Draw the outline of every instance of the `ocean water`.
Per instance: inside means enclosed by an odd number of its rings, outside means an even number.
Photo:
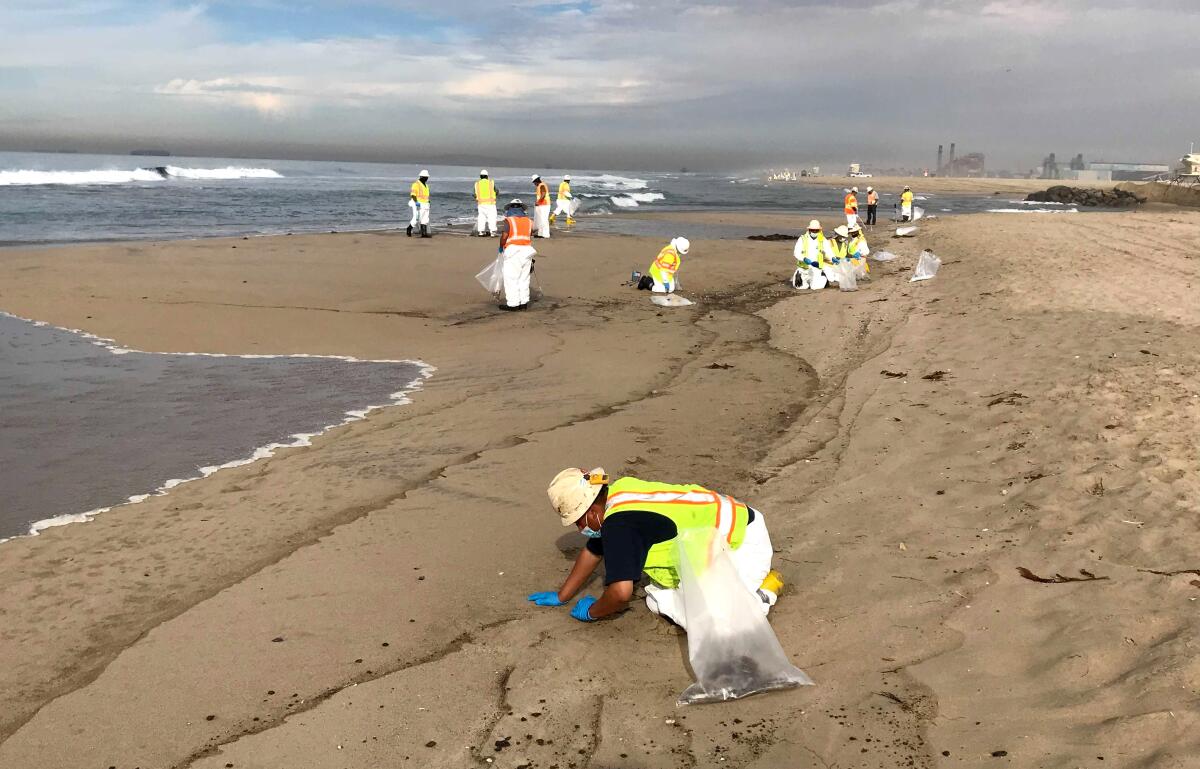
[[[73,154],[0,153],[0,245],[38,244],[141,239],[163,239],[402,228],[409,221],[408,189],[422,165],[214,158],[113,156]],[[805,215],[840,213],[841,190],[795,183],[768,185],[756,179],[721,174],[641,172],[572,169],[540,169],[553,193],[563,173],[572,173],[574,194],[581,199],[578,229],[655,234],[663,227],[622,215],[642,211],[672,212],[718,210],[788,212],[797,214],[797,230],[807,222]],[[431,212],[434,228],[467,230],[474,221],[475,211],[472,189],[479,167],[431,166]],[[1009,203],[986,196],[927,195],[922,203],[930,214],[977,212]],[[489,167],[503,201],[519,196],[529,204],[533,193],[530,169]],[[692,233],[696,237],[743,237],[759,230],[712,227]],[[884,190],[880,211],[882,219],[891,214],[894,196]]]
[[[361,361],[323,357],[264,357],[145,353],[120,349],[105,340],[0,313],[0,490],[0,541],[55,525],[85,520],[97,511],[165,491],[185,481],[270,455],[278,447],[304,444],[330,427],[363,417],[370,409],[401,403],[431,369],[418,361]]]

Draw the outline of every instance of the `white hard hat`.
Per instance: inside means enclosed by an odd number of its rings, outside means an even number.
[[[911,188],[910,186],[906,185],[904,187],[905,190],[910,190]]]
[[[811,220],[807,228],[809,230],[821,230],[822,226],[818,220],[814,219],[815,220]]]
[[[834,231],[836,235],[843,237],[848,237],[848,231],[846,225],[842,225],[837,227]]]
[[[481,169],[479,173],[480,176],[484,176],[485,177],[489,175],[487,170],[485,169]]]
[[[515,198],[506,205],[509,207],[518,206],[523,208],[525,205],[519,198]]]
[[[569,181],[571,180],[571,176],[568,174],[567,174],[563,176],[564,180],[565,181]]]
[[[531,181],[536,181],[541,178],[539,174],[533,174],[531,177]]]
[[[851,188],[851,192],[857,193],[859,191],[857,187],[855,186]]]
[[[867,188],[866,188],[868,192],[873,191],[873,187],[871,186],[867,186]]]
[[[421,170],[419,174],[419,176],[423,177],[427,177],[431,175],[430,174],[428,170]]]
[[[681,255],[686,255],[690,249],[690,242],[687,238],[681,237],[672,238],[671,244]]]

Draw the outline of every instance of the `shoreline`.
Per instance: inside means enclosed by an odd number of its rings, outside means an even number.
[[[901,259],[871,266],[874,280],[856,292],[793,292],[790,243],[695,240],[681,279],[696,307],[661,311],[620,281],[662,244],[652,238],[596,236],[539,243],[538,274],[548,297],[526,315],[495,313],[471,277],[488,257],[468,239],[414,243],[401,238],[297,237],[256,242],[253,260],[210,243],[35,252],[0,264],[0,302],[66,323],[90,314],[89,329],[144,349],[315,349],[369,357],[401,348],[439,368],[409,407],[379,411],[303,448],[179,488],[167,497],[0,548],[11,636],[0,647],[19,667],[3,673],[8,717],[0,726],[0,768],[74,765],[82,755],[114,766],[440,766],[582,763],[658,767],[715,763],[765,769],[811,754],[816,764],[989,762],[997,750],[1019,763],[1064,766],[1195,754],[1197,717],[1187,707],[1189,645],[1196,641],[1187,576],[1160,576],[1187,563],[1197,481],[1181,470],[1197,455],[1190,426],[1200,420],[1194,335],[1200,316],[1188,291],[1200,242],[1200,213],[1180,210],[1073,217],[956,217],[930,221],[915,239],[871,239]],[[529,608],[523,596],[558,582],[581,542],[558,526],[541,490],[561,464],[589,462],[639,477],[706,483],[763,510],[789,589],[770,617],[782,645],[818,686],[705,708],[674,708],[674,697],[689,681],[685,646],[639,604],[612,620],[581,626],[560,610]],[[1128,233],[1139,257],[1179,280],[1112,292],[1110,237]],[[1054,290],[1012,279],[1029,252],[1057,254]],[[908,283],[916,253],[929,248],[944,260],[935,280]],[[63,610],[74,576],[95,571],[90,604]],[[1035,585],[1017,567],[1039,575],[1094,573],[1105,581]],[[1146,721],[1146,706],[1177,718]],[[24,564],[70,564],[37,572]]]

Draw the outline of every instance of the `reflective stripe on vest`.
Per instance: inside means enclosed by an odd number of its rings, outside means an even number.
[[[826,239],[823,232],[819,232],[815,241],[807,235],[801,236],[803,244],[802,253],[802,257],[798,260],[798,264],[803,264],[814,265],[823,268],[825,264],[824,260]],[[815,261],[809,256],[810,247],[815,243],[817,247],[817,257]]]
[[[660,283],[666,283],[670,281],[678,270],[681,263],[681,258],[673,246],[668,245],[661,250],[649,269],[648,272],[653,279]]]
[[[496,200],[496,192],[494,182],[489,179],[480,179],[475,184],[475,196],[478,204],[495,204]]]
[[[510,216],[505,218],[507,230],[501,247],[514,246],[532,246],[532,220],[525,216]]]
[[[852,193],[845,196],[844,212],[848,214],[857,213],[857,197]]]
[[[560,199],[569,199],[571,196],[571,192],[569,183],[563,180],[558,187],[557,196]]]
[[[539,182],[536,189],[536,205],[549,205],[550,202],[548,186],[543,182]]]
[[[660,514],[672,520],[679,532],[695,529],[712,529],[729,543],[731,549],[737,549],[744,539],[749,515],[747,506],[731,497],[714,492],[697,485],[677,485],[653,482],[627,477],[610,483],[605,506],[605,518],[625,512],[642,511]],[[679,584],[677,540],[673,539],[650,546],[643,571],[657,583],[671,589]]]
[[[847,245],[844,241],[839,243],[840,242],[834,238],[830,243],[834,258],[843,259],[847,257]]]
[[[418,181],[413,182],[410,191],[410,197],[414,197],[419,203],[429,203],[429,189],[427,185],[418,180]]]

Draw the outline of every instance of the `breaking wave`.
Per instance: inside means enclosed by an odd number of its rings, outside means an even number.
[[[596,176],[574,176],[572,183],[577,186],[619,191],[627,191],[647,189],[649,185],[648,181],[640,179],[607,174]]]
[[[613,204],[625,208],[638,207],[640,203],[648,203],[665,199],[665,194],[657,192],[637,193],[635,192],[628,195],[612,196],[610,199]]]
[[[214,169],[165,166],[157,167],[126,170],[48,171],[26,170],[0,170],[0,186],[71,185],[112,185],[139,182],[155,182],[173,178],[197,180],[226,180],[283,178],[277,171],[267,168],[250,168],[230,167]]]

